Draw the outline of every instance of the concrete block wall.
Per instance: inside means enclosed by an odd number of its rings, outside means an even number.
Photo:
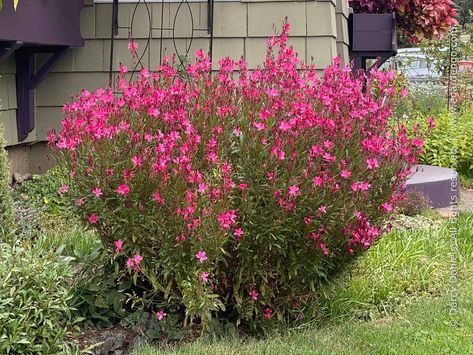
[[[226,56],[238,59],[242,56],[248,60],[250,69],[261,63],[265,53],[265,40],[279,28],[287,16],[292,26],[290,41],[301,59],[321,69],[329,65],[333,57],[340,55],[344,61],[348,62],[348,37],[347,30],[348,0],[308,0],[304,1],[272,0],[215,1],[214,32],[214,59]],[[108,73],[110,52],[111,3],[87,1],[81,15],[81,32],[86,41],[84,47],[71,49],[39,86],[36,92],[36,128],[24,143],[45,140],[47,129],[60,127],[62,105],[85,88],[91,90],[108,85]],[[174,44],[182,54],[188,47],[190,56],[199,48],[207,50],[209,42],[206,31],[194,31],[194,40],[190,40],[191,18],[194,22],[194,27],[205,29],[207,25],[207,2],[190,2],[191,16],[185,7],[176,18],[174,41],[170,30],[163,31],[163,46],[168,54],[174,54]],[[6,137],[10,145],[19,144],[16,135],[15,63],[12,57],[0,64],[0,121],[6,125]],[[165,1],[163,11],[161,3],[148,1],[152,27],[159,28],[162,20],[164,27],[172,27],[179,3]],[[133,34],[139,45],[139,51],[146,46],[150,26],[147,9],[141,4],[136,11],[133,27]],[[128,50],[128,31],[121,28],[115,42],[113,69],[117,71],[121,62],[132,68],[134,64]],[[152,69],[158,66],[160,49],[159,40],[161,34],[159,30],[152,30],[150,48],[144,56],[142,61]],[[129,26],[135,3],[121,3],[119,9],[119,26]],[[37,56],[37,67],[45,61],[45,56]],[[161,10],[165,14],[161,20]]]

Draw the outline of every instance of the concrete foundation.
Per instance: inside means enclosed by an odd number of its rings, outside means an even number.
[[[39,142],[37,143],[11,146],[7,147],[8,156],[10,161],[10,166],[11,174],[18,173],[22,175],[29,174],[40,174],[55,166],[55,160],[46,142]]]

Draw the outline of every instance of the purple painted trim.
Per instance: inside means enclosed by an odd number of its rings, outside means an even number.
[[[350,14],[349,19],[349,37],[350,47],[349,45],[351,59],[354,60],[354,70],[362,69],[367,71],[366,59],[378,59],[377,65],[379,66],[389,58],[397,53],[397,43],[396,24],[395,13],[391,14]]]
[[[34,91],[44,78],[64,55],[69,47],[66,46],[55,46],[51,47],[25,47],[18,49],[15,53],[16,68],[17,72],[16,79],[17,105],[17,129],[18,139],[20,142],[27,138],[28,134],[35,128],[35,100]],[[47,60],[39,70],[35,73],[35,59],[37,53],[52,53],[51,57]]]
[[[78,47],[83,46],[84,41],[81,36],[80,29],[80,13],[83,6],[83,0],[21,0],[18,5],[16,12],[13,7],[13,1],[3,1],[3,7],[0,13],[0,41],[21,41],[25,43],[44,45],[54,45]]]

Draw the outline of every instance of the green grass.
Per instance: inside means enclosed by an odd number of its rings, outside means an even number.
[[[464,285],[461,291],[462,298],[461,313],[456,317],[450,317],[449,297],[438,299],[422,299],[401,310],[395,315],[389,318],[366,322],[357,320],[301,330],[295,330],[286,335],[271,337],[265,340],[261,340],[234,338],[213,342],[206,340],[186,344],[176,348],[168,347],[154,348],[150,346],[139,349],[134,355],[173,354],[333,354],[440,354],[471,354],[473,350],[473,297],[470,296],[473,291],[473,287]],[[460,325],[455,327],[450,323],[455,319]]]
[[[135,351],[134,355],[175,354],[372,354],[468,354],[473,353],[473,256],[473,214],[464,214],[458,220],[459,232],[456,245],[450,234],[451,222],[420,218],[412,220],[410,224],[417,224],[421,229],[396,230],[385,237],[363,257],[359,261],[352,274],[340,279],[325,291],[327,298],[322,306],[326,317],[325,321],[290,330],[285,334],[271,336],[263,340],[234,336],[219,340],[204,338],[197,341],[176,346],[162,345],[155,347],[149,345]],[[451,291],[458,288],[458,315],[451,316]],[[458,284],[451,281],[452,269],[457,272]],[[452,321],[458,322],[458,326],[452,325]],[[452,264],[452,255],[456,256]]]

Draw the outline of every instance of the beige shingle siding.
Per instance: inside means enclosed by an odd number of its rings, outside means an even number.
[[[328,65],[337,54],[347,61],[348,56],[348,37],[347,30],[348,0],[287,1],[267,0],[249,0],[251,1],[215,2],[214,37],[214,58],[229,56],[235,59],[245,55],[250,68],[255,68],[262,61],[265,51],[264,45],[267,37],[273,33],[273,26],[280,28],[286,16],[292,25],[290,42],[294,47],[303,61],[315,63],[317,68],[321,69]],[[81,15],[81,35],[86,39],[84,48],[72,48],[40,85],[36,92],[36,130],[28,137],[29,141],[45,139],[46,133],[50,127],[60,128],[61,106],[84,87],[91,90],[108,85],[108,72],[110,57],[111,4],[94,4],[92,0],[87,0]],[[0,116],[0,120],[7,121],[8,140],[10,144],[16,144],[15,95],[9,93],[15,93],[14,60],[11,58],[0,66],[0,96],[5,114]],[[176,44],[182,54],[189,45],[191,56],[198,47],[208,51],[208,36],[206,31],[195,31],[193,42],[189,40],[190,18],[185,8],[176,21]],[[113,66],[114,71],[118,71],[120,62],[132,68],[133,63],[127,48],[128,30],[120,29],[116,39]],[[140,4],[135,16],[133,34],[141,49],[145,46],[149,28],[148,12],[144,6]],[[153,30],[150,49],[143,58],[143,63],[155,69],[159,63],[159,30]],[[194,27],[205,29],[207,25],[207,2],[191,2],[189,4],[193,13]],[[124,3],[119,6],[119,26],[129,26],[135,4]],[[179,3],[164,3],[163,27],[171,27]],[[152,26],[158,29],[161,25],[161,3],[148,3]],[[172,40],[172,31],[166,30],[163,34],[163,47],[170,56],[174,53],[174,44]],[[45,56],[38,56],[37,64],[38,68],[45,60]]]

